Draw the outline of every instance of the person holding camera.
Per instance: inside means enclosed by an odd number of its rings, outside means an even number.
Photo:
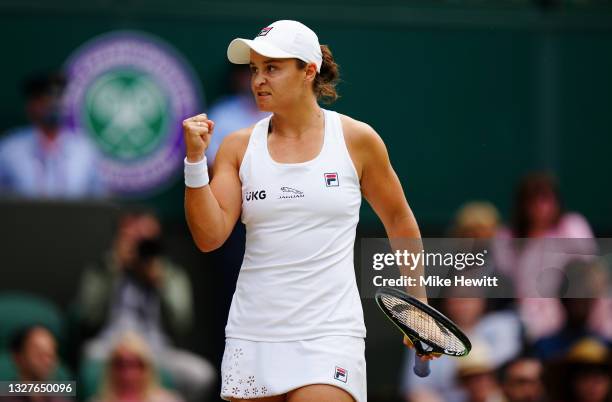
[[[161,240],[161,225],[154,215],[144,212],[123,214],[120,218],[112,248],[97,265],[86,269],[82,279],[78,299],[80,310],[80,320],[84,333],[96,336],[85,344],[84,353],[85,360],[103,360],[107,358],[117,340],[127,332],[135,332],[144,339],[155,357],[155,363],[170,374],[178,389],[190,401],[200,400],[211,391],[215,383],[216,371],[210,362],[192,352],[176,348],[175,344],[191,330],[193,319],[193,301],[190,281],[184,270],[164,256]]]

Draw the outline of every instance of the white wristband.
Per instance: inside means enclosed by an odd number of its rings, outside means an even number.
[[[199,188],[205,186],[209,183],[209,177],[208,175],[207,160],[205,156],[203,159],[197,162],[193,163],[187,161],[187,158],[184,159],[184,169],[185,183],[186,187],[195,188]]]

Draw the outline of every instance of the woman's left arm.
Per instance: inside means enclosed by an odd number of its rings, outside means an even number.
[[[382,222],[393,249],[407,249],[412,252],[418,252],[422,250],[420,240],[421,236],[417,222],[411,209],[408,204],[400,181],[391,164],[386,146],[376,131],[367,124],[346,118],[344,126],[347,133],[347,145],[360,178],[362,194],[372,207]],[[409,293],[427,303],[425,289],[418,286],[407,289]],[[424,273],[421,265],[407,274],[418,279]]]

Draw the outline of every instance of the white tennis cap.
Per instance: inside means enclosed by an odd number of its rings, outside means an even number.
[[[250,61],[250,49],[264,56],[272,58],[296,58],[308,63],[315,63],[317,68],[317,72],[320,72],[322,61],[322,55],[320,46],[317,35],[309,28],[303,24],[299,22],[291,20],[280,20],[262,29],[256,37],[252,40],[237,38],[230,43],[227,50],[228,59],[235,64],[248,64]]]

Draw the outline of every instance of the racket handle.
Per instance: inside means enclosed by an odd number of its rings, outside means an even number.
[[[430,365],[429,367],[430,362],[429,360],[423,361],[422,361],[418,355],[415,355],[414,373],[418,376],[421,377],[427,377],[430,373]]]

